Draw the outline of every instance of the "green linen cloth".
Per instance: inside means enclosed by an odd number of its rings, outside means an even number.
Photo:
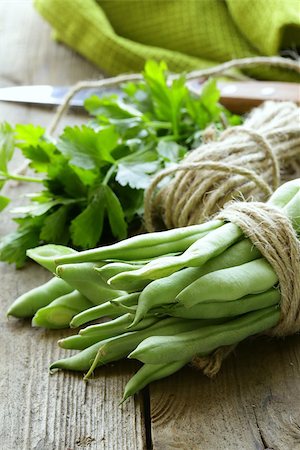
[[[172,71],[186,71],[198,68],[204,68],[230,59],[263,55],[275,55],[283,48],[295,48],[300,45],[300,0],[122,0],[34,0],[35,5],[40,14],[54,27],[56,39],[63,42],[95,64],[109,75],[113,75],[124,72],[140,71],[147,59],[165,60]],[[283,79],[297,79],[296,75],[281,70],[258,68],[249,72],[258,78]]]

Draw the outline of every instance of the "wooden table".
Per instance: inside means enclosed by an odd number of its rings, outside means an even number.
[[[31,263],[17,272],[13,266],[0,264],[1,323],[0,378],[1,387],[0,402],[0,448],[4,450],[126,450],[143,449],[166,450],[170,449],[185,450],[300,450],[300,338],[296,336],[277,341],[264,338],[242,344],[225,363],[219,375],[212,381],[195,370],[187,367],[173,376],[152,385],[120,407],[119,403],[125,384],[137,368],[137,363],[122,361],[98,370],[96,378],[86,384],[80,375],[61,373],[51,376],[48,372],[49,362],[61,357],[65,352],[59,349],[56,342],[63,332],[52,332],[31,328],[30,323],[6,318],[5,311],[16,296],[48,279],[47,272]],[[70,84],[82,79],[100,77],[100,72],[73,52],[53,41],[50,36],[50,29],[37,14],[28,0],[0,0],[0,86],[24,84]],[[0,121],[48,125],[54,110],[0,103]],[[8,212],[0,216],[0,237],[14,228]],[[10,185],[9,194],[15,197],[14,203],[22,204],[25,186]],[[68,116],[67,121],[75,121],[73,116]]]

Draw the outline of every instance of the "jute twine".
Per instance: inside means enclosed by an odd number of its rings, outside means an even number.
[[[272,266],[278,277],[281,296],[280,307],[281,313],[279,323],[271,329],[266,331],[264,334],[282,337],[298,332],[300,329],[300,243],[289,219],[277,208],[273,206],[259,202],[235,202],[228,205],[221,213],[217,215],[217,218],[235,223],[243,230],[245,236],[249,237],[254,244],[265,258]],[[203,371],[208,376],[214,376],[219,370],[224,359],[228,356],[235,346],[228,346],[217,349],[210,357],[195,357],[192,364]]]
[[[262,201],[269,197],[270,193],[277,188],[280,183],[300,175],[300,128],[299,124],[300,108],[291,102],[275,102],[269,101],[253,110],[242,126],[228,128],[215,140],[202,145],[188,154],[184,161],[174,168],[162,171],[153,180],[145,195],[145,212],[144,216],[145,226],[148,231],[154,231],[161,228],[161,221],[166,228],[180,227],[200,223],[212,216],[233,198],[240,199],[253,199]],[[156,189],[167,176],[169,181],[167,185],[158,190]]]

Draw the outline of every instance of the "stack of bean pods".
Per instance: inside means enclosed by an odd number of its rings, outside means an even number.
[[[139,359],[145,365],[134,375],[125,388],[124,400],[152,381],[174,373],[197,356],[208,356],[218,347],[237,343],[249,336],[259,333],[276,325],[280,316],[280,293],[277,276],[272,267],[236,224],[219,220],[213,220],[204,224],[155,233],[136,236],[112,245],[82,252],[77,252],[64,246],[48,245],[29,250],[28,256],[55,274],[54,278],[42,286],[34,289],[18,298],[9,309],[8,314],[18,317],[33,317],[32,325],[50,328],[78,327],[95,320],[99,321],[82,329],[79,334],[59,340],[59,345],[64,348],[81,350],[77,354],[51,364],[51,370],[63,369],[87,372],[85,378],[89,377],[96,367],[127,357]],[[297,234],[300,234],[300,178],[284,184],[271,197],[267,203],[280,209],[290,220]],[[110,321],[99,322],[102,317],[110,317]]]

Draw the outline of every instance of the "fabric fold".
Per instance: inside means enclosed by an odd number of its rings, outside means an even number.
[[[296,24],[296,2],[294,8],[290,7],[278,8],[279,0],[252,1],[244,0],[223,2],[218,0],[190,0],[186,2],[179,0],[139,0],[97,0],[34,0],[34,4],[40,13],[53,27],[56,39],[64,43],[96,65],[109,75],[142,70],[147,59],[164,60],[172,71],[187,71],[211,66],[227,60],[276,53],[280,46],[279,42],[282,36],[289,36],[293,44],[293,34],[298,35],[295,31],[300,29],[300,23]],[[258,68],[251,70],[250,74],[259,78],[298,80],[297,76],[278,69],[274,70]],[[272,3],[278,5],[272,17],[274,28],[271,33],[266,26],[268,19],[265,12]],[[253,24],[256,19],[256,29]],[[284,29],[290,31],[282,33]],[[259,8],[262,13],[258,14]]]

